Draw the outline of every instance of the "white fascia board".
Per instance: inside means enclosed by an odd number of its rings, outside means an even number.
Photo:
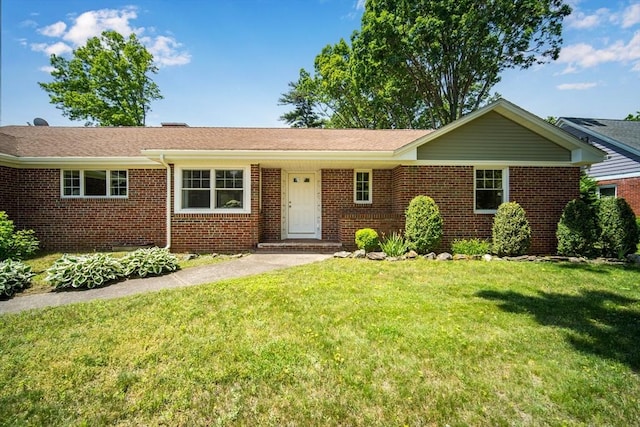
[[[491,166],[510,167],[574,167],[578,166],[570,162],[531,161],[514,161],[492,160],[473,161],[473,160],[419,160],[412,162],[402,162],[402,165],[431,166],[478,166],[487,167]]]
[[[5,164],[12,167],[25,169],[28,168],[53,168],[57,169],[62,168],[90,168],[94,167],[141,168],[163,168],[162,164],[145,157],[46,157],[17,157],[4,155],[0,155],[0,164]]]
[[[319,161],[351,161],[360,161],[364,160],[369,161],[390,161],[395,160],[391,151],[313,151],[253,150],[142,150],[142,154],[153,160],[160,159],[161,154],[168,163],[176,163],[194,161],[219,160],[232,160],[261,163],[261,161],[278,160],[291,160],[302,161],[306,160]]]

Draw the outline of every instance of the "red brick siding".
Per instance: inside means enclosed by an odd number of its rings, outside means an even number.
[[[162,169],[129,169],[129,197],[125,199],[114,199],[62,198],[60,194],[60,169],[22,169],[17,172],[20,191],[16,223],[21,227],[34,229],[41,242],[41,248],[45,250],[67,251],[84,250],[110,250],[114,245],[152,243],[159,246],[165,246],[165,206],[166,172]]]
[[[18,194],[17,169],[1,166],[0,167],[0,211],[5,211],[11,220],[18,216],[17,203]]]
[[[245,214],[172,214],[172,250],[179,252],[187,251],[196,252],[234,252],[254,249],[259,241],[260,220],[259,205],[260,179],[260,169],[258,165],[251,165],[251,213]]]
[[[262,195],[261,218],[261,241],[273,241],[281,239],[281,193],[282,184],[281,179],[281,169],[262,169]]]
[[[640,216],[640,177],[633,178],[627,178],[615,180],[608,180],[598,181],[598,185],[608,185],[615,184],[617,187],[617,197],[624,198],[629,204],[633,210],[636,216]]]
[[[356,250],[355,239],[355,234],[357,230],[364,228],[372,228],[377,231],[380,237],[384,235],[389,235],[395,231],[402,231],[404,220],[404,216],[391,213],[384,214],[382,213],[375,214],[360,213],[350,214],[347,213],[342,215],[340,222],[340,241],[346,250]]]

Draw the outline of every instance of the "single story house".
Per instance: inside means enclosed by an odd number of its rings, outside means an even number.
[[[0,128],[0,210],[5,210],[19,227],[35,229],[44,249],[67,251],[83,249],[107,250],[117,246],[151,244],[170,247],[173,251],[224,252],[250,250],[271,245],[281,249],[302,246],[317,250],[353,249],[355,231],[366,226],[387,233],[404,228],[404,212],[413,196],[424,194],[435,198],[444,219],[444,237],[440,249],[449,251],[452,240],[459,238],[490,238],[494,212],[503,201],[517,201],[525,208],[532,228],[532,253],[556,253],[556,225],[566,202],[579,196],[580,168],[604,160],[603,152],[507,101],[502,99],[437,130],[287,129],[167,127],[80,127],[6,126]]]
[[[587,174],[595,179],[598,183],[598,193],[603,196],[611,196],[623,198],[629,203],[636,215],[640,215],[640,121],[581,118],[559,118],[557,125],[566,131],[598,148],[606,153],[607,157],[603,162],[594,164],[586,169]]]

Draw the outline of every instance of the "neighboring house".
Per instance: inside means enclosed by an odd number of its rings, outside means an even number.
[[[640,216],[640,122],[634,121],[582,118],[559,118],[557,125],[568,132],[600,149],[606,153],[607,157],[604,162],[595,164],[586,169],[587,174],[598,181],[598,191],[601,196],[612,196],[625,198],[636,214]]]
[[[440,250],[448,250],[455,238],[490,238],[495,209],[504,201],[518,201],[525,209],[532,228],[532,253],[554,253],[556,249],[555,228],[566,202],[579,196],[579,168],[604,160],[604,153],[503,99],[436,131],[412,130],[205,128],[178,127],[106,128],[5,126],[0,129],[0,210],[6,210],[19,227],[34,228],[45,250],[111,249],[116,246],[151,244],[170,247],[173,251],[226,252],[300,244],[315,250],[353,249],[356,229],[370,227],[386,233],[404,228],[404,212],[413,196],[424,194],[435,198],[444,218],[444,237]]]

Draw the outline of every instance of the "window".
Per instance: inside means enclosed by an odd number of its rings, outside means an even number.
[[[508,200],[508,169],[475,169],[475,211],[479,213],[493,213],[497,210],[499,205]]]
[[[245,212],[245,206],[249,205],[248,197],[250,192],[244,190],[250,185],[245,181],[249,178],[245,169],[183,169],[180,176],[181,180],[179,186],[180,210],[213,211],[236,211]]]
[[[62,170],[62,197],[127,197],[128,193],[128,174],[126,170]]]
[[[372,203],[371,192],[371,178],[372,174],[370,170],[356,170],[354,174],[354,199],[355,203]]]
[[[601,197],[617,197],[617,186],[615,185],[604,185],[598,187],[598,196]]]

